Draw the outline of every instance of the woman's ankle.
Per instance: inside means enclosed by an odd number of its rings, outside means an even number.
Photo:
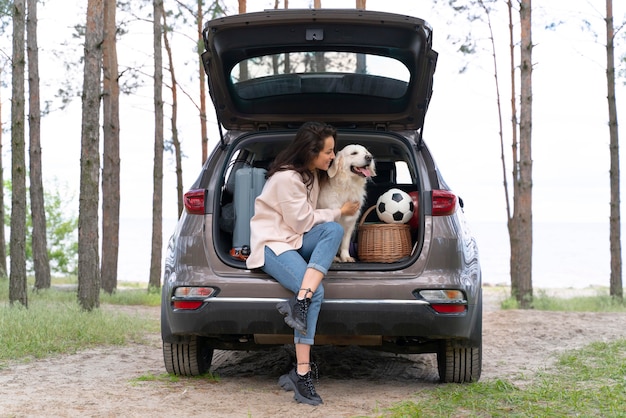
[[[296,296],[298,300],[311,299],[313,295],[313,290],[312,292],[311,288],[301,288],[303,289],[299,289],[299,291]]]
[[[297,363],[296,366],[296,371],[298,375],[303,376],[307,374],[307,373],[311,371],[311,368],[310,363]]]

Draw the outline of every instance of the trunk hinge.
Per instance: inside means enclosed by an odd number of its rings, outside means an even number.
[[[387,124],[382,123],[378,123],[376,124],[375,125],[375,130],[378,131],[387,131],[388,129],[388,128]]]

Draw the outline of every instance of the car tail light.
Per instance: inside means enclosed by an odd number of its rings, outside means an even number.
[[[175,289],[172,299],[172,306],[174,309],[189,310],[195,310],[202,306],[205,300],[215,294],[216,290],[211,287],[179,287]]]
[[[419,291],[419,295],[425,300],[429,302],[432,309],[434,309],[437,313],[446,314],[455,314],[464,313],[467,309],[467,302],[462,291],[456,290],[445,289],[441,290],[423,290]]]
[[[442,304],[431,304],[431,307],[437,312],[443,314],[447,314],[462,313],[466,311],[466,306],[464,305]]]
[[[432,216],[446,216],[454,214],[456,208],[457,200],[457,196],[450,191],[446,190],[432,190]]]
[[[188,301],[181,300],[177,301],[173,301],[172,305],[174,309],[189,310],[194,310],[199,308],[203,303],[202,301]]]
[[[193,214],[204,214],[205,205],[205,201],[206,189],[193,189],[184,194],[184,205],[188,213]]]

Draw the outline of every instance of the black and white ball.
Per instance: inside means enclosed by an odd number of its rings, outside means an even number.
[[[376,211],[380,220],[386,223],[406,223],[410,221],[413,214],[414,204],[412,199],[409,194],[397,188],[393,188],[382,194],[377,200]]]

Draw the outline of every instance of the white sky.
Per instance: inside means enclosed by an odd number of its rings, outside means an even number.
[[[604,73],[603,22],[600,15],[593,13],[590,4],[596,4],[600,14],[604,9],[604,1],[581,1],[553,2],[562,6],[562,10],[539,8],[534,10],[534,47],[533,172],[533,208],[535,221],[555,221],[572,220],[605,222],[608,218],[608,165],[609,161],[606,90]],[[470,25],[461,17],[447,21],[433,9],[430,2],[398,2],[367,0],[368,9],[405,13],[424,18],[434,27],[434,45],[439,54],[433,98],[425,124],[425,137],[448,183],[465,199],[468,219],[504,221],[506,216],[491,57],[486,53],[472,59],[470,69],[464,74],[458,74],[463,59],[447,39],[449,33],[463,34],[470,31]],[[122,217],[142,217],[151,214],[153,144],[152,87],[149,82],[137,95],[122,97],[121,143],[122,173]],[[58,177],[60,182],[76,183],[79,171],[80,123],[80,100],[76,99],[69,110],[46,116],[41,124],[45,178]],[[184,184],[188,188],[199,172],[200,156],[199,125],[196,109],[183,97],[180,101],[180,132],[185,155]],[[67,40],[69,28],[84,17],[79,14],[60,14],[51,18],[49,10],[55,10],[55,2],[49,2],[39,10],[40,25],[39,42],[44,53],[58,47],[58,43]],[[133,60],[144,63],[147,74],[152,74],[150,52],[152,45],[150,23],[137,23],[130,27],[136,35],[123,37],[119,46],[120,66]],[[510,139],[507,37],[507,20],[494,18],[494,27],[503,46],[500,50],[499,63],[505,136]],[[181,65],[195,59],[190,39],[175,34],[175,57],[178,61],[178,76],[190,92],[197,92],[197,83],[189,78],[196,65]],[[165,217],[176,217],[173,158],[166,156],[167,170],[165,181],[166,195]],[[601,41],[594,44],[592,34],[580,32],[577,22],[584,17],[592,21]],[[552,32],[543,30],[543,25],[557,13],[560,19],[567,19],[569,23]],[[248,0],[248,11],[255,11],[273,7],[273,0]],[[10,120],[10,90],[4,89],[2,93],[5,124]],[[325,0],[322,6],[353,8],[355,1]],[[208,102],[212,145],[218,136],[211,106]],[[290,0],[290,8],[307,7],[312,2]],[[618,91],[618,111],[623,108],[624,87],[620,84]],[[42,55],[42,84],[50,72]],[[624,16],[623,6],[614,1],[615,16]],[[510,147],[505,148],[508,172],[510,172]],[[5,167],[10,167],[10,161],[5,139]],[[230,1],[232,10],[236,12],[236,2]],[[54,86],[46,90],[53,95]],[[166,136],[170,124],[166,119]]]
[[[548,2],[550,7],[535,1],[533,12],[534,67],[533,80],[533,217],[536,222],[609,222],[609,163],[603,14],[605,5],[603,0],[560,0]],[[447,38],[450,33],[461,35],[470,31],[470,24],[462,17],[444,19],[429,2],[368,0],[366,8],[413,15],[427,20],[434,27],[434,47],[439,53],[433,98],[425,123],[425,138],[448,183],[465,201],[465,211],[469,221],[490,221],[504,223],[506,218],[491,55],[485,54],[472,58],[468,72],[459,74],[463,59]],[[150,80],[136,95],[122,97],[121,134],[122,184],[121,218],[150,220],[152,207],[153,131],[152,85]],[[61,183],[74,190],[77,211],[80,165],[80,101],[78,97],[66,111],[53,113],[42,120],[43,169],[46,184]],[[39,39],[43,102],[53,95],[63,70],[58,59],[52,58],[51,51],[68,39],[72,26],[84,21],[85,0],[76,0],[76,12],[66,13],[70,8],[64,0],[62,9],[54,0],[39,7]],[[183,171],[185,189],[191,185],[199,172],[201,155],[197,110],[180,94],[179,131],[185,156]],[[123,36],[118,47],[120,65],[141,61],[147,74],[151,74],[152,29],[150,23],[140,22],[128,27],[134,34]],[[499,64],[505,136],[510,137],[508,61],[508,23],[505,16],[493,18],[499,44]],[[197,96],[198,82],[191,78],[196,70],[194,42],[180,33],[173,38],[177,75],[191,94]],[[174,165],[172,155],[166,155],[164,217],[171,221],[164,229],[164,243],[171,232],[168,228],[177,216]],[[10,123],[10,87],[1,89],[3,129]],[[3,137],[4,177],[10,178],[10,134],[5,130]],[[248,0],[248,12],[274,7],[274,0]],[[321,0],[324,7],[353,8],[355,0]],[[618,86],[618,115],[624,115],[626,90],[621,79]],[[216,144],[218,137],[213,111],[209,100],[210,142]],[[616,22],[626,19],[625,2],[613,0]],[[600,40],[594,43],[592,33],[580,31],[582,18],[590,20]],[[543,30],[546,24],[557,19],[568,22],[554,31]],[[10,55],[10,36],[0,43],[0,53]],[[313,2],[290,0],[290,8],[308,7]],[[510,147],[505,147],[507,171],[511,171]],[[620,36],[617,53],[626,51],[624,38]],[[236,1],[229,0],[231,13],[237,12]],[[620,137],[625,144],[626,132],[620,127]],[[5,83],[10,82],[6,71],[2,75]],[[190,25],[188,34],[193,37],[195,28]],[[169,120],[165,121],[166,136],[169,131]],[[625,161],[622,157],[622,171],[626,170]],[[49,81],[51,73],[57,81]],[[165,0],[166,7],[174,2]]]

